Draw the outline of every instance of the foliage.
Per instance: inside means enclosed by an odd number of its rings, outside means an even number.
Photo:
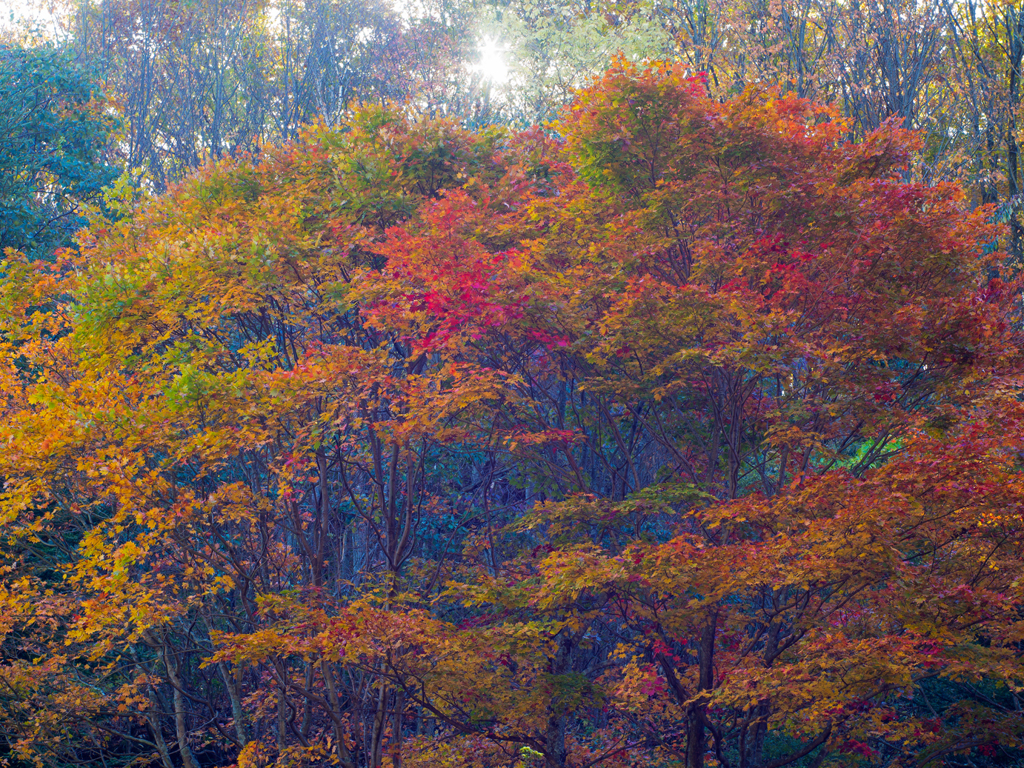
[[[1017,131],[1024,38],[1024,14],[1004,0],[949,2],[886,0],[868,4],[826,0],[672,0],[619,2],[426,0],[396,8],[382,2],[259,0],[206,0],[184,4],[167,0],[68,0],[58,5],[61,28],[76,56],[102,73],[104,85],[126,117],[127,133],[110,158],[160,192],[210,158],[259,153],[264,146],[295,138],[301,125],[321,120],[337,128],[347,120],[352,102],[401,103],[417,113],[458,117],[470,125],[527,125],[552,119],[617,51],[634,61],[660,57],[680,63],[692,75],[705,72],[708,93],[719,99],[733,98],[750,86],[778,85],[783,91],[833,106],[847,119],[848,136],[859,141],[889,118],[921,133],[924,145],[904,174],[923,181],[960,180],[975,205],[1000,202],[1010,221],[1008,251],[1019,261],[1022,247],[1019,219],[1021,176]],[[478,65],[486,47],[500,52],[509,73],[505,82],[491,82]]]
[[[90,75],[59,50],[46,47],[27,48],[0,44],[0,252],[11,247],[36,256],[49,256],[55,247],[68,246],[72,234],[85,223],[83,204],[101,202],[101,189],[113,180],[117,173],[100,160],[114,125],[100,90]]]
[[[707,82],[666,63],[639,69],[620,60],[565,111],[554,132],[479,132],[377,106],[359,109],[341,132],[318,126],[258,161],[222,160],[119,222],[99,219],[53,267],[10,256],[2,292],[3,586],[0,592],[0,729],[20,759],[42,763],[279,766],[755,766],[943,763],[1020,747],[1022,540],[1019,285],[984,246],[1000,235],[988,209],[969,211],[960,186],[905,181],[921,140],[888,121],[852,144],[836,111],[771,89],[750,89],[724,103],[707,96]]]

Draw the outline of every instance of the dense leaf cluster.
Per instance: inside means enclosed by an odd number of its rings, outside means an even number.
[[[69,245],[72,233],[86,223],[81,205],[102,200],[102,190],[118,174],[101,160],[109,136],[115,125],[102,93],[88,73],[74,63],[69,55],[50,48],[28,49],[0,44],[0,252],[11,247],[36,256],[48,256],[54,248]]]

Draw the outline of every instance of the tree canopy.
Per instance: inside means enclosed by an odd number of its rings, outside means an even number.
[[[85,224],[82,205],[101,201],[102,191],[118,173],[103,161],[104,150],[115,123],[104,96],[93,79],[66,53],[49,47],[29,48],[0,44],[0,252],[9,247],[45,257],[56,247],[69,245],[74,231]]]

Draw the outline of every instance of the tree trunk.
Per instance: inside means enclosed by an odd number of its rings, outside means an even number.
[[[326,660],[321,660],[320,669],[323,676],[328,695],[328,700],[332,709],[331,716],[335,741],[335,749],[338,760],[342,768],[355,768],[355,761],[346,743],[345,736],[341,726],[342,720],[342,714],[340,708],[340,704],[332,672]]]
[[[687,729],[687,751],[686,764],[687,768],[704,768],[706,749],[706,702],[699,699],[689,706]],[[698,695],[714,688],[714,647],[717,630],[718,610],[712,611],[702,632],[698,651],[699,681]]]
[[[163,655],[165,666],[173,691],[173,702],[178,748],[181,756],[183,768],[198,768],[197,764],[188,744],[187,713],[185,707],[185,699],[182,686],[177,659],[165,636],[163,646]]]

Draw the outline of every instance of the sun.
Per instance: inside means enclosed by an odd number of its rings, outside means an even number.
[[[509,70],[505,58],[505,50],[498,39],[485,35],[478,46],[479,59],[474,69],[481,74],[482,79],[492,85],[502,85],[508,80]]]

